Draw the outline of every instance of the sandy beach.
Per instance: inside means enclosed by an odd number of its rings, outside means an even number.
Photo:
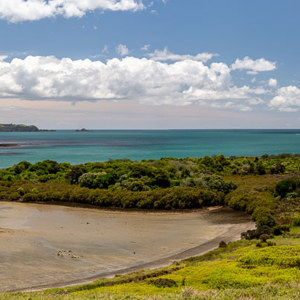
[[[100,277],[129,272],[144,268],[149,268],[168,264],[173,261],[201,254],[217,247],[221,240],[230,241],[239,239],[241,232],[254,227],[254,225],[245,214],[235,212],[229,209],[220,208],[211,210],[203,210],[184,212],[157,212],[113,211],[88,208],[81,208],[52,205],[31,204],[8,202],[0,202],[0,291],[30,290],[88,282]]]

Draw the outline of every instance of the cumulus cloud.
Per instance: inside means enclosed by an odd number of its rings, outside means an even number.
[[[121,11],[137,11],[145,8],[141,0],[47,0],[49,1],[41,0],[0,0],[0,18],[14,23],[22,21],[31,21],[60,16],[67,18],[84,16],[89,11],[93,11],[98,9],[102,10]]]
[[[300,89],[295,86],[286,86],[288,87],[283,87],[278,89],[277,91],[277,95],[270,101],[270,107],[278,109],[280,111],[285,111],[289,112],[296,111],[299,109],[300,105]]]
[[[268,85],[271,87],[276,87],[277,85],[277,80],[272,78],[270,80],[269,78]]]
[[[206,62],[216,55],[217,54],[205,53],[200,53],[194,56],[190,55],[183,55],[175,54],[169,51],[167,47],[165,47],[164,50],[156,50],[152,53],[147,54],[152,60],[159,61],[175,61],[192,60]]]
[[[52,56],[43,57],[39,56],[29,56],[23,59],[16,58],[11,61],[0,61],[0,98],[5,99],[9,98],[35,100],[45,99],[56,100],[66,100],[74,102],[82,100],[131,100],[154,105],[160,105],[164,104],[181,106],[193,104],[208,105],[216,107],[227,107],[229,102],[237,104],[231,106],[240,109],[250,105],[249,99],[256,99],[267,92],[263,88],[252,89],[248,86],[236,87],[232,81],[230,67],[223,63],[212,63],[209,67],[200,61],[190,60],[179,61],[172,63],[165,63],[145,58],[128,57],[121,59],[113,58],[104,63],[100,61],[82,60],[72,60],[68,58],[59,59]]]
[[[6,55],[0,55],[0,61],[3,61],[7,59],[9,57]]]
[[[269,61],[263,58],[262,58],[255,60],[252,59],[247,56],[242,59],[236,59],[236,61],[231,65],[231,69],[234,70],[248,70],[248,74],[254,75],[258,73],[258,72],[271,71],[276,69],[276,63],[274,62]]]
[[[116,52],[121,56],[125,56],[129,54],[129,51],[126,45],[120,44],[116,47]]]

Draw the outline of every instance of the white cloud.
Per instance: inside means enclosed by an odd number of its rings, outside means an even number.
[[[106,46],[105,44],[102,50],[102,53],[108,53],[109,52],[107,44]]]
[[[141,0],[75,0],[50,0],[46,1],[42,0],[0,0],[0,18],[14,23],[24,21],[31,21],[60,16],[67,18],[76,17],[81,17],[86,14],[86,12],[100,9],[100,10],[123,11],[137,11],[145,8]]]
[[[200,53],[194,56],[190,55],[183,55],[175,54],[169,51],[167,47],[165,47],[164,50],[156,50],[152,53],[147,54],[152,60],[159,61],[175,61],[192,60],[206,62],[216,55],[217,54],[205,53]]]
[[[3,61],[4,61],[9,57],[6,55],[0,55],[0,62]]]
[[[247,112],[252,111],[252,108],[248,106],[243,106],[245,107],[241,107],[240,110],[244,112]]]
[[[277,80],[272,78],[270,80],[269,78],[268,85],[271,87],[276,87],[277,85]]]
[[[268,61],[263,58],[255,60],[252,59],[247,56],[243,58],[245,59],[236,59],[235,63],[231,65],[231,69],[234,70],[248,70],[247,74],[256,75],[258,72],[271,71],[276,69],[276,63],[274,62]]]
[[[126,45],[120,44],[116,47],[116,52],[121,56],[125,56],[129,54],[129,51]]]
[[[141,46],[141,50],[146,51],[148,51],[151,45],[149,44],[144,45],[142,48]]]
[[[247,102],[251,99],[256,99],[268,92],[261,88],[252,89],[248,86],[238,87],[233,84],[230,73],[230,69],[225,63],[213,63],[209,66],[204,65],[201,61],[184,60],[168,64],[145,58],[128,57],[121,59],[113,58],[104,63],[100,61],[82,60],[72,60],[68,58],[59,59],[52,56],[45,57],[35,56],[29,56],[24,59],[16,58],[9,62],[0,61],[0,98],[5,99],[10,98],[19,99],[38,100],[42,99],[75,101],[88,100],[131,100],[154,105],[170,104],[178,106],[196,104],[218,107],[225,107],[229,102],[236,103],[231,107],[236,110],[252,104]]]
[[[277,95],[270,101],[270,107],[278,109],[280,111],[289,111],[289,112],[293,111],[297,111],[300,106],[300,89],[295,86],[286,86],[288,87],[283,87],[278,89],[277,91]]]

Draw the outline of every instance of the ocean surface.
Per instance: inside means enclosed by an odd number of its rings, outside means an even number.
[[[117,159],[128,158],[132,160],[157,159],[164,157],[174,157],[178,158],[191,157],[202,157],[206,155],[245,156],[259,156],[265,154],[300,153],[300,130],[293,130],[99,130],[84,132],[62,130],[51,132],[0,133],[0,144],[14,143],[19,145],[14,147],[0,147],[0,168],[8,167],[25,160],[31,163],[48,159],[60,162],[69,162],[73,164],[88,162],[105,161],[111,159]]]

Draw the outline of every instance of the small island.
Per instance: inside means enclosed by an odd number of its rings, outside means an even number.
[[[51,130],[39,129],[37,126],[33,125],[15,124],[10,123],[12,124],[0,124],[0,132],[42,132],[49,131],[53,131],[55,130]]]
[[[90,131],[85,128],[80,129],[74,130],[77,132],[86,132]]]

